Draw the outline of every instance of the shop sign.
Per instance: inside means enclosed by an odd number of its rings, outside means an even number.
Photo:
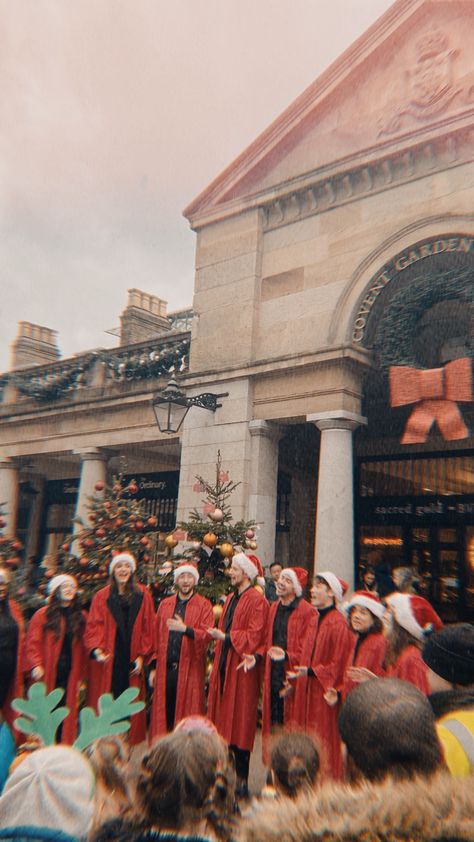
[[[138,499],[144,499],[177,498],[178,494],[179,480],[179,472],[174,471],[172,472],[166,472],[128,475],[123,477],[124,483],[128,484],[132,479],[135,480],[138,486],[138,493],[134,496]]]
[[[392,282],[398,278],[401,272],[416,263],[430,257],[443,253],[451,253],[474,254],[474,238],[458,236],[427,241],[407,251],[385,266],[383,270],[375,280],[361,303],[353,323],[352,336],[352,341],[359,344],[363,341],[368,321],[371,311],[381,292]]]
[[[360,521],[366,523],[373,521],[377,523],[399,523],[428,520],[433,521],[445,520],[458,522],[469,521],[474,522],[474,496],[467,496],[460,498],[447,497],[430,500],[425,497],[395,498],[364,498],[359,500],[359,509]]]

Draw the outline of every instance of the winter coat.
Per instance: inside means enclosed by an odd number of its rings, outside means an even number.
[[[77,838],[69,835],[61,831],[48,828],[29,826],[28,825],[21,827],[16,827],[0,829],[0,842],[80,842]]]
[[[389,777],[382,783],[365,782],[355,788],[342,784],[329,784],[309,795],[303,795],[294,800],[281,798],[262,803],[260,809],[241,822],[236,834],[237,842],[352,842],[465,842],[474,840],[474,777],[462,780],[452,778],[448,773],[443,771],[435,776],[404,781],[395,781]]]

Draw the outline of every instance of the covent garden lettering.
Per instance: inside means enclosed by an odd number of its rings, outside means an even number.
[[[372,283],[360,305],[353,323],[352,340],[355,344],[363,342],[368,321],[372,308],[381,292],[406,269],[419,261],[443,253],[455,252],[465,254],[474,253],[474,239],[465,237],[449,237],[451,238],[431,240],[423,243],[398,256],[393,262],[385,266],[383,270]]]

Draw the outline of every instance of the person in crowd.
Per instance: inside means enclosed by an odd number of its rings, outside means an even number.
[[[372,550],[367,553],[367,565],[373,569],[375,575],[376,591],[380,599],[384,600],[386,596],[394,591],[394,586],[392,578],[390,566],[380,550]]]
[[[83,643],[86,620],[86,614],[81,608],[77,597],[78,585],[74,576],[67,574],[58,574],[51,579],[48,586],[48,603],[36,611],[30,621],[25,639],[25,665],[32,682],[44,681],[48,693],[58,687],[64,689],[65,693],[64,701],[70,712],[58,731],[57,739],[69,744],[73,742],[77,733],[77,720],[80,688],[87,676],[87,654]]]
[[[158,740],[143,761],[137,784],[137,802],[134,820],[130,823],[117,821],[106,824],[95,833],[92,842],[111,842],[116,839],[131,842],[152,842],[165,839],[169,842],[210,842],[228,838],[228,829],[234,811],[235,781],[235,770],[226,744],[218,734],[199,729],[187,731],[177,731]]]
[[[197,566],[189,561],[175,567],[174,574],[176,594],[161,601],[156,617],[154,649],[157,667],[150,672],[150,683],[154,688],[150,727],[152,739],[173,730],[175,723],[187,716],[203,714],[205,709],[205,698],[204,687],[207,649],[209,641],[207,630],[213,623],[212,605],[207,599],[196,593],[199,576]]]
[[[126,820],[131,817],[134,812],[134,794],[128,769],[130,760],[130,747],[122,735],[112,735],[105,737],[99,738],[86,748],[83,752],[92,765],[96,781],[92,832],[106,822],[118,818]]]
[[[368,592],[377,594],[377,586],[375,572],[373,566],[368,565],[362,570],[361,583],[361,590],[364,590]]]
[[[365,842],[458,842],[474,839],[474,776],[461,780],[453,778],[444,768],[434,725],[434,718],[427,700],[413,685],[394,679],[374,679],[354,689],[348,696],[341,713],[341,730],[347,743],[352,769],[351,784],[329,783],[299,798],[266,799],[240,823],[234,836],[237,842]]]
[[[116,699],[130,686],[140,688],[139,699],[145,700],[144,666],[153,651],[154,612],[152,599],[147,589],[135,581],[136,560],[131,553],[123,552],[112,558],[109,568],[109,584],[97,592],[93,598],[84,636],[85,646],[91,657],[89,672],[88,704],[95,708],[99,698],[103,693],[111,692]],[[129,738],[131,746],[146,739],[146,717],[144,710],[132,717]]]
[[[427,696],[429,692],[427,673],[427,667],[422,658],[421,651],[425,639],[432,631],[442,628],[442,621],[425,598],[410,594],[394,593],[387,598],[387,607],[383,618],[386,641],[386,652],[383,664],[384,673],[386,677],[398,678],[412,683]],[[357,666],[352,669],[350,676],[352,681],[359,682],[375,677],[375,672],[365,667]]]
[[[276,587],[280,575],[284,567],[278,562],[273,562],[269,567],[269,575],[266,579],[265,588],[265,596],[268,602],[271,603],[277,601],[278,597]]]
[[[353,668],[365,667],[376,676],[381,676],[385,673],[382,666],[385,657],[386,641],[383,632],[382,618],[385,612],[385,607],[374,593],[366,591],[355,591],[349,602],[342,606],[350,628],[354,635],[353,646],[345,666],[343,682],[340,691],[343,701],[355,685],[351,677]]]
[[[310,792],[315,786],[318,780],[319,766],[319,756],[317,748],[313,740],[306,734],[294,732],[282,736],[274,745],[271,752],[270,772],[271,778],[276,794],[291,798],[295,798],[306,792]]]
[[[427,676],[431,695],[429,699],[438,722],[437,727],[438,736],[442,745],[446,762],[451,773],[458,777],[465,777],[474,772],[474,626],[467,623],[460,623],[444,627],[429,637],[423,646],[422,657],[429,670]]]
[[[337,608],[347,589],[347,583],[331,571],[317,573],[311,592],[311,603],[318,612],[318,626],[312,649],[310,665],[297,665],[293,671],[289,671],[289,678],[295,677],[298,682],[307,675],[307,686],[303,694],[297,683],[295,694],[295,715],[298,721],[305,721],[304,730],[313,736],[320,748],[321,770],[323,777],[341,778],[343,770],[341,746],[337,725],[339,706],[337,694],[333,689],[342,685],[345,666],[353,648],[353,635],[350,631],[343,615]]]
[[[93,818],[95,781],[91,764],[79,751],[68,746],[54,746],[40,749],[31,753],[16,767],[7,780],[3,793],[0,797],[0,839],[20,842],[38,842],[55,839],[59,842],[72,842],[85,839],[91,828]]]
[[[230,580],[235,592],[228,594],[218,628],[208,628],[209,637],[217,641],[213,666],[210,678],[208,705],[208,714],[234,753],[239,784],[239,795],[246,796],[248,789],[248,779],[250,756],[254,743],[260,685],[260,669],[239,669],[239,665],[262,649],[268,614],[268,604],[263,596],[252,584],[259,574],[258,566],[243,552],[233,556],[230,572]]]
[[[10,706],[13,698],[23,696],[23,655],[24,623],[22,613],[17,603],[9,595],[10,573],[6,568],[0,566],[0,714],[11,728],[16,715]]]
[[[414,568],[403,566],[395,567],[392,572],[392,577],[395,588],[398,592],[403,593],[419,594],[419,587],[420,579]]]
[[[270,608],[263,653],[265,659],[264,670],[262,736],[264,763],[269,764],[269,748],[268,743],[271,732],[283,728],[304,727],[305,722],[298,720],[297,713],[302,714],[302,706],[295,710],[295,696],[294,687],[287,682],[286,673],[297,665],[309,665],[318,619],[317,611],[303,599],[303,592],[309,575],[303,567],[283,568],[276,585],[278,600],[272,604]],[[246,661],[246,669],[255,664],[255,657]]]
[[[428,777],[439,771],[444,764],[441,748],[436,732],[434,715],[428,700],[421,691],[408,682],[397,679],[375,678],[359,685],[348,696],[341,710],[339,718],[339,731],[346,748],[349,778],[357,780],[360,776],[369,781],[382,780],[388,775],[397,780],[410,779],[418,775]]]

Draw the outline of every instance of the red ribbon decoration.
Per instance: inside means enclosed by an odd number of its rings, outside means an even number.
[[[473,400],[472,389],[472,374],[471,359],[463,358],[448,363],[442,368],[423,370],[402,366],[391,366],[389,372],[391,408],[414,403],[418,404],[414,409],[407,422],[401,444],[425,443],[432,425],[436,422],[445,440],[455,440],[467,438],[469,434],[456,402],[468,402]]]

